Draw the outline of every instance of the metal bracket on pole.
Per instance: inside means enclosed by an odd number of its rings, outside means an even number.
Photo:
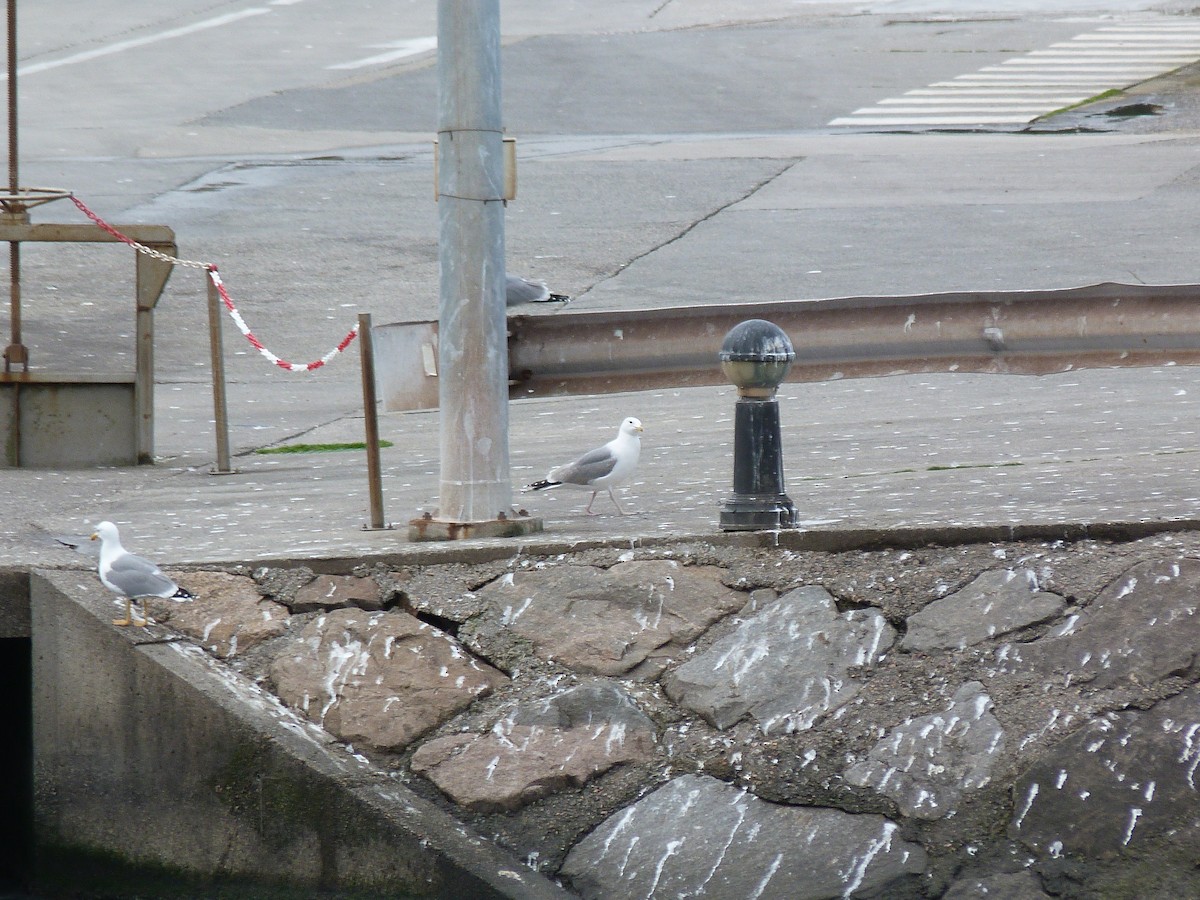
[[[507,202],[515,199],[517,194],[517,165],[516,148],[517,142],[515,138],[502,137],[503,159],[503,192],[501,197],[497,198]],[[435,139],[433,143],[434,149],[434,199],[440,199],[439,180],[440,169],[439,156],[439,140]]]

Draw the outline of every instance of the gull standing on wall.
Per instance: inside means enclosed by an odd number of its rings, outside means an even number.
[[[628,417],[621,424],[616,438],[602,446],[587,453],[570,463],[551,470],[545,479],[530,484],[524,490],[541,490],[564,485],[576,488],[592,489],[592,494],[585,511],[587,515],[596,515],[591,511],[592,504],[600,490],[606,490],[620,514],[625,515],[612,491],[613,487],[631,478],[636,470],[640,454],[640,435],[643,430],[641,421],[634,417]]]
[[[141,557],[131,554],[122,546],[117,528],[112,522],[104,521],[98,525],[90,539],[101,541],[98,575],[101,581],[110,591],[125,599],[126,613],[124,619],[114,619],[112,624],[120,626],[137,625],[142,628],[147,624],[144,611],[142,621],[136,621],[132,615],[132,602],[136,599],[154,597],[186,601],[195,600],[193,595],[179,586],[153,563]]]

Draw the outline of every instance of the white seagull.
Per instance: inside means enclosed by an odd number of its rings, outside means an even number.
[[[563,485],[593,490],[585,511],[587,515],[596,515],[591,511],[592,504],[600,490],[606,490],[620,514],[625,515],[612,491],[614,486],[631,478],[636,469],[640,453],[640,433],[644,430],[641,421],[634,417],[628,417],[621,424],[616,438],[604,445],[585,454],[573,462],[551,470],[545,479],[530,484],[524,490],[542,490]]]
[[[142,627],[147,624],[145,618],[138,623],[132,616],[132,601],[139,598],[154,597],[183,600],[195,600],[191,593],[181,588],[152,562],[127,552],[121,543],[117,527],[111,522],[105,521],[98,524],[90,540],[100,540],[99,577],[104,586],[124,599],[126,604],[126,614],[124,619],[113,619],[113,625],[127,626],[132,623]]]
[[[556,302],[567,303],[571,299],[568,295],[552,293],[544,282],[534,281],[515,275],[506,274],[506,306],[520,305],[525,303],[548,302]]]

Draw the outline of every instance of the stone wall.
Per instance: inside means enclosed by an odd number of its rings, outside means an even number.
[[[262,703],[286,704],[324,755],[356,761],[364,778],[405,786],[413,795],[573,893],[589,898],[763,898],[1200,897],[1200,803],[1194,786],[1200,755],[1200,535],[1180,532],[1128,541],[1030,540],[903,548],[818,550],[709,541],[538,554],[527,546],[474,561],[365,562],[351,573],[321,575],[302,565],[223,572],[173,572],[199,599],[192,603],[152,602],[146,639],[171,640],[152,653],[204,659],[206,676]],[[125,749],[147,766],[162,756],[151,734],[141,733]],[[112,602],[89,576],[79,576],[78,592],[99,608]],[[114,673],[96,677],[135,697],[144,689]]]
[[[272,688],[300,713],[529,863],[588,898],[651,897],[1168,897],[1200,895],[1195,772],[1200,755],[1199,647],[1200,537],[1183,533],[1128,542],[1042,541],[835,552],[689,544],[539,556],[528,552],[476,565],[362,566],[353,577],[318,576],[302,567],[255,572],[257,591],[289,612],[287,631],[227,661]],[[200,630],[201,610],[162,606],[154,615]]]

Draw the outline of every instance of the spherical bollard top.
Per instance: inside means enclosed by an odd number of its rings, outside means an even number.
[[[745,397],[771,397],[785,377],[795,357],[795,351],[787,334],[775,324],[761,319],[753,319],[742,322],[730,330],[724,340],[719,355],[722,371],[739,390],[739,395]]]

